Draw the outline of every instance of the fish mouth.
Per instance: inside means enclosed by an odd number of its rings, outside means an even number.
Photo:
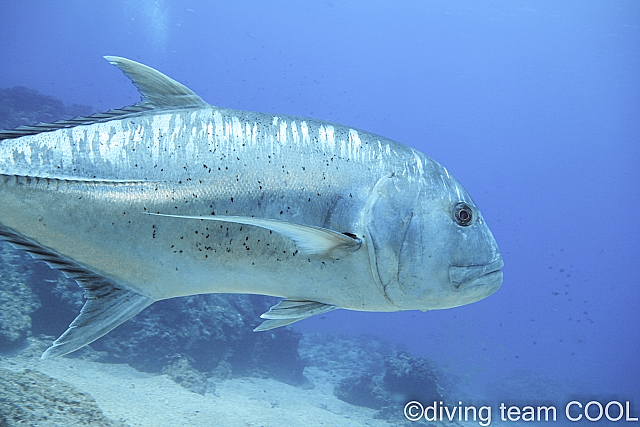
[[[502,278],[503,274],[501,270],[504,266],[503,258],[499,255],[489,263],[482,265],[456,266],[452,265],[449,268],[449,277],[455,290],[462,291],[473,287],[484,286],[489,286],[499,288],[502,283]]]

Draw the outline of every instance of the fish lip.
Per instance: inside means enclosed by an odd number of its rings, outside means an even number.
[[[460,285],[456,289],[461,292],[473,292],[473,290],[481,288],[485,289],[484,293],[486,297],[487,296],[493,294],[502,284],[503,278],[503,274],[501,270],[498,270],[485,274],[474,280]]]
[[[502,272],[501,270],[504,266],[504,262],[501,256],[499,255],[487,264],[481,265],[455,266],[451,265],[449,268],[449,276],[454,288],[459,291],[465,290],[474,287],[483,286],[487,284],[492,284],[502,277]]]

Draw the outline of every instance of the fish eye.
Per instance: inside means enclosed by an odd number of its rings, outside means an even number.
[[[455,220],[459,225],[463,226],[467,226],[471,224],[473,217],[473,212],[471,207],[465,203],[461,202],[455,205],[454,212],[453,210]]]

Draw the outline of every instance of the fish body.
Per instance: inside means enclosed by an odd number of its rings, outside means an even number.
[[[253,293],[287,298],[261,317],[267,319],[257,330],[274,328],[337,308],[368,311],[428,310],[459,306],[486,297],[502,284],[502,258],[484,219],[466,191],[440,164],[412,148],[368,132],[315,119],[212,107],[185,87],[153,69],[123,58],[105,57],[129,76],[142,94],[142,103],[90,117],[0,132],[0,236],[76,280],[87,291],[88,303],[66,333],[42,356],[47,357],[68,353],[98,338],[157,300],[204,293]]]

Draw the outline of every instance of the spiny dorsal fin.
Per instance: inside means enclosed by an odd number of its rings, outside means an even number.
[[[119,68],[132,82],[138,89],[142,97],[142,101],[134,105],[112,110],[102,113],[97,113],[87,117],[77,117],[72,119],[26,126],[21,126],[12,130],[0,130],[0,140],[18,138],[24,136],[70,128],[77,126],[105,122],[116,119],[122,119],[145,111],[190,108],[199,108],[209,106],[201,98],[188,88],[154,69],[145,65],[124,58],[112,56],[104,56],[108,61]]]
[[[134,61],[125,58],[113,56],[104,56],[104,58],[117,67],[127,76],[138,89],[142,97],[142,102],[136,105],[144,105],[154,109],[204,107],[209,105],[192,91],[185,86],[152,68]]]

